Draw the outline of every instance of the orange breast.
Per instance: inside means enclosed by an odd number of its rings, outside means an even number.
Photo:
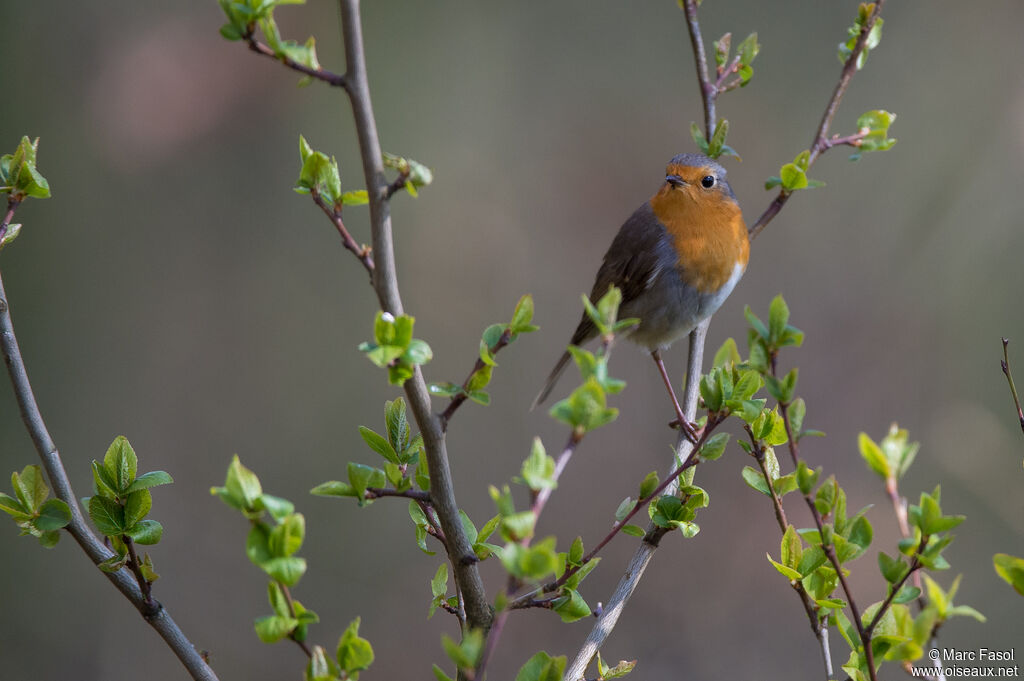
[[[662,223],[673,239],[684,283],[703,293],[716,292],[731,278],[737,263],[745,268],[749,258],[749,240],[740,208],[732,199],[719,192],[707,192],[692,186],[674,188],[665,185],[650,201],[654,214]]]

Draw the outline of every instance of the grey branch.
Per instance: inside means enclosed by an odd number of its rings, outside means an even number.
[[[22,418],[45,469],[56,496],[69,506],[72,518],[67,530],[94,564],[99,564],[113,555],[93,533],[86,523],[68,478],[59,453],[49,433],[35,399],[15,334],[3,282],[0,277],[0,345]],[[116,572],[104,574],[125,597],[137,608],[144,618],[158,633],[196,681],[217,681],[216,675],[164,608],[156,601],[148,602],[135,578],[126,567]]]
[[[396,315],[404,314],[397,279],[388,195],[388,188],[368,83],[363,42],[359,0],[339,0],[347,66],[345,81],[355,121],[366,185],[368,193],[374,258],[373,285],[382,309]],[[407,399],[423,438],[430,474],[430,495],[446,538],[445,546],[452,565],[457,588],[465,603],[467,626],[488,630],[493,618],[477,565],[477,560],[460,521],[446,449],[442,420],[431,409],[430,397],[421,370],[417,367],[412,378],[407,380],[404,387]]]

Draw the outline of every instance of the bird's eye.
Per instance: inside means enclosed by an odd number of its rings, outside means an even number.
[[[715,177],[710,175],[702,177],[701,184],[704,188],[709,189],[715,185],[716,181]]]

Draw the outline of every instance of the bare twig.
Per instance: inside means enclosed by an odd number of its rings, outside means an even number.
[[[342,239],[344,247],[357,257],[372,277],[375,266],[370,247],[359,245],[348,231],[343,222],[341,213],[329,205],[315,188],[310,192],[314,201],[334,224]]]
[[[339,0],[347,66],[345,81],[354,116],[366,186],[368,193],[374,258],[373,285],[382,309],[397,316],[403,313],[397,278],[388,197],[388,188],[368,83],[363,42],[359,0]],[[430,495],[446,539],[445,547],[452,565],[457,591],[465,601],[466,624],[469,628],[488,630],[493,616],[477,565],[477,560],[460,521],[448,460],[443,426],[440,417],[432,412],[430,396],[420,368],[416,367],[412,378],[406,381],[404,387],[407,399],[423,438],[430,474]]]
[[[1024,432],[1024,411],[1022,411],[1021,405],[1009,366],[1008,353],[1007,347],[1009,342],[1007,338],[1002,338],[1004,357],[1001,361],[1001,368],[1008,381],[1010,391],[1016,407],[1021,428]]]
[[[801,580],[791,580],[791,585],[798,595],[807,615],[811,628],[819,642],[826,670],[826,679],[831,679],[833,675],[833,668],[829,646],[828,629],[820,614],[820,609],[805,589]],[[758,463],[765,483],[769,490],[775,512],[775,516],[780,530],[784,535],[789,525],[781,500],[775,491],[774,486],[765,464],[764,451],[759,447],[750,427],[746,426],[746,430],[757,455],[755,458]],[[787,422],[787,434],[790,429]]]
[[[372,499],[386,497],[398,497],[411,499],[420,502],[430,503],[430,493],[412,489],[402,490],[401,491],[390,488],[382,488],[368,487],[366,490],[366,499]]]
[[[827,150],[830,146],[827,136],[838,107],[853,76],[857,70],[857,62],[866,45],[868,37],[876,24],[886,0],[876,0],[872,13],[863,26],[850,55],[844,63],[839,79],[827,104],[811,144],[808,167],[812,165],[820,154]],[[785,189],[781,189],[777,195],[762,214],[747,230],[753,240],[778,213],[781,208],[793,193]]]
[[[66,529],[94,564],[100,564],[114,555],[93,533],[86,523],[57,449],[48,431],[35,399],[15,334],[3,282],[0,277],[0,345],[21,415],[57,498],[66,502],[71,512],[71,520]],[[111,573],[103,573],[136,608],[148,623],[154,628],[196,681],[217,681],[217,676],[160,603],[146,598],[135,576],[127,568]]]
[[[280,62],[287,67],[304,75],[336,87],[347,88],[345,76],[331,72],[322,68],[312,68],[297,62],[285,55],[275,53],[273,49],[255,39],[251,33],[242,37],[252,51]]]

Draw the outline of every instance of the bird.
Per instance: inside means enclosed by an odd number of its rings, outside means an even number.
[[[671,396],[679,425],[690,440],[697,442],[694,427],[685,418],[665,368],[661,352],[693,330],[701,322],[718,310],[743,275],[749,259],[749,238],[741,210],[722,165],[700,153],[680,153],[668,162],[663,185],[624,222],[613,240],[596,275],[590,298],[595,301],[613,285],[622,291],[619,318],[639,318],[639,322],[625,337],[649,351]],[[567,350],[557,362],[532,406],[541,404],[549,395],[571,357]],[[598,330],[585,312],[571,337],[570,345],[580,346],[598,335]]]

